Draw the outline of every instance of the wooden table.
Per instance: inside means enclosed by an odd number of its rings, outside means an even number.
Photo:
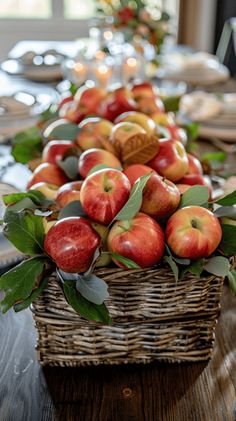
[[[116,421],[173,421],[236,421],[236,342],[235,330],[236,322],[236,299],[225,284],[222,296],[222,309],[216,331],[216,339],[211,362],[206,363],[184,364],[165,364],[155,363],[148,365],[140,365],[76,368],[60,368],[40,367],[36,359],[35,344],[36,336],[31,313],[27,310],[15,315],[12,311],[0,317],[0,421],[7,421]]]

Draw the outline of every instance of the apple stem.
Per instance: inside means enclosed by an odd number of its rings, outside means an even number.
[[[194,228],[198,228],[198,225],[196,220],[192,219],[191,222],[192,227]]]

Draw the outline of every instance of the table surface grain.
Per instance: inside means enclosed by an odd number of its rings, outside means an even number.
[[[211,361],[207,363],[167,364],[154,363],[146,365],[110,366],[71,368],[40,367],[37,361],[35,349],[36,333],[30,311],[26,310],[15,315],[12,311],[0,316],[0,421],[7,421],[110,421],[160,421],[170,420],[177,421],[218,421],[236,420],[236,337],[235,333],[236,319],[236,299],[225,284],[222,296],[222,310],[216,330],[216,339]]]

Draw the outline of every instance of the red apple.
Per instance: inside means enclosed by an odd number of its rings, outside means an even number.
[[[191,186],[196,185],[200,185],[207,186],[209,191],[209,195],[211,196],[213,189],[211,181],[209,177],[204,175],[198,174],[186,174],[184,177],[179,180],[179,183],[182,184],[186,184]]]
[[[77,124],[81,122],[86,116],[87,115],[87,111],[84,107],[79,105],[77,101],[73,100],[68,102],[67,102],[62,105],[59,110],[59,117],[67,119],[70,122]]]
[[[164,111],[164,106],[162,102],[159,98],[151,97],[142,97],[144,98],[140,98],[137,102],[137,108],[140,112],[148,115],[151,116],[152,114]]]
[[[171,216],[167,223],[166,230],[166,237],[168,245],[174,254],[175,253],[178,257],[187,258],[195,260],[210,256],[216,249],[221,241],[222,231],[220,223],[213,213],[207,209],[199,206],[188,206],[178,210]]]
[[[122,172],[114,169],[104,169],[96,172],[87,177],[83,183],[80,193],[80,198],[83,209],[91,219],[106,225],[110,223],[121,209],[129,198],[131,187],[129,180]]]
[[[43,162],[47,162],[53,164],[57,164],[57,162],[62,160],[65,153],[67,151],[70,149],[75,147],[75,145],[72,141],[68,140],[55,140],[47,143],[43,150],[42,155],[42,160]]]
[[[65,95],[65,96],[62,97],[58,105],[58,112],[64,105],[64,104],[68,103],[74,100],[74,96],[69,92],[68,91]]]
[[[75,95],[75,101],[77,101],[78,102],[80,107],[85,109],[86,110],[86,114],[97,114],[98,109],[101,101],[105,98],[107,94],[105,90],[103,88],[99,87],[92,87],[90,88],[86,86],[82,86],[82,87],[78,89]]]
[[[57,165],[48,163],[41,163],[35,170],[32,175],[32,176],[27,185],[27,187],[28,191],[31,187],[33,185],[40,182],[44,182],[58,186],[60,186],[68,182],[68,178],[66,177],[64,173]]]
[[[181,142],[168,139],[160,140],[159,146],[160,146],[158,154],[150,161],[146,164],[149,166],[162,176],[166,177],[170,180],[175,182],[179,180],[186,174],[188,167],[188,161],[187,154],[184,147]]]
[[[178,127],[175,123],[174,125],[167,125],[166,127],[168,130],[170,134],[171,139],[180,141],[184,146],[187,144],[188,139],[186,131],[182,128]]]
[[[148,82],[144,82],[140,83],[136,83],[132,86],[131,90],[135,100],[137,100],[144,97],[151,98],[155,97],[155,93],[152,84]]]
[[[159,176],[158,174],[152,174],[145,187],[143,191],[143,197],[142,202],[141,211],[151,216],[155,219],[160,219],[168,217],[178,208],[180,200],[180,194],[178,189],[174,183],[169,180]]]
[[[58,190],[56,196],[56,201],[61,208],[65,207],[68,203],[75,201],[80,200],[80,192],[83,181],[79,180],[80,181],[75,181],[67,183],[61,186]]]
[[[143,113],[132,111],[121,114],[117,117],[115,121],[115,124],[122,122],[128,122],[135,123],[142,127],[148,135],[150,135],[154,134],[156,126],[153,120],[149,117]]]
[[[121,163],[111,152],[97,148],[93,148],[87,150],[82,153],[79,159],[79,163],[78,166],[79,172],[82,178],[85,178],[93,167],[100,164],[109,165],[107,166],[114,168],[119,169],[123,168]]]
[[[187,154],[188,158],[188,167],[187,174],[198,174],[202,175],[203,173],[203,169],[200,161],[193,155],[189,153]]]
[[[114,224],[108,236],[108,248],[110,252],[114,252],[132,260],[142,268],[153,266],[155,264],[161,259],[164,253],[164,234],[159,224],[150,217],[142,213],[138,213],[134,218],[130,220],[118,221]],[[121,267],[126,267],[115,259],[113,259],[116,264]]]
[[[113,125],[110,121],[97,117],[91,117],[87,118],[80,122],[79,127],[79,131],[76,142],[83,151],[88,149],[95,148],[101,148],[102,146],[101,139],[108,139],[111,133]]]
[[[146,174],[151,173],[151,172],[156,173],[153,169],[145,165],[141,164],[131,164],[133,165],[128,165],[123,171],[124,174],[126,175],[130,182],[132,186],[134,186],[133,185],[137,179]]]
[[[137,105],[134,100],[128,98],[116,97],[117,98],[112,97],[106,101],[102,104],[101,104],[99,113],[103,116],[103,118],[107,119],[111,121],[114,121],[117,116],[125,112],[132,111],[136,111],[137,109]]]
[[[30,190],[34,190],[39,191],[44,194],[45,197],[50,200],[55,200],[57,195],[58,190],[58,186],[44,182],[39,182],[30,186]]]
[[[92,262],[95,251],[100,244],[101,239],[97,232],[92,227],[91,223],[83,217],[71,217],[69,218],[61,219],[49,230],[45,237],[44,244],[44,250],[53,260],[56,263],[57,267],[64,271],[73,273],[84,272],[89,268]]]

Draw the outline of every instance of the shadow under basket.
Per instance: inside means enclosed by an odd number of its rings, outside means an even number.
[[[57,282],[55,277],[51,277],[47,286],[40,297],[34,302],[33,309],[34,318],[38,334],[37,348],[39,361],[42,365],[63,366],[75,366],[109,364],[148,363],[156,360],[170,362],[192,362],[209,360],[214,342],[214,332],[220,308],[220,299],[223,279],[212,276],[197,278],[190,274],[186,275],[184,280],[176,282],[171,271],[167,268],[159,267],[150,269],[126,270],[115,268],[108,268],[97,270],[96,274],[107,282],[109,289],[110,297],[106,302],[109,311],[113,322],[110,326],[84,320],[68,305]]]

